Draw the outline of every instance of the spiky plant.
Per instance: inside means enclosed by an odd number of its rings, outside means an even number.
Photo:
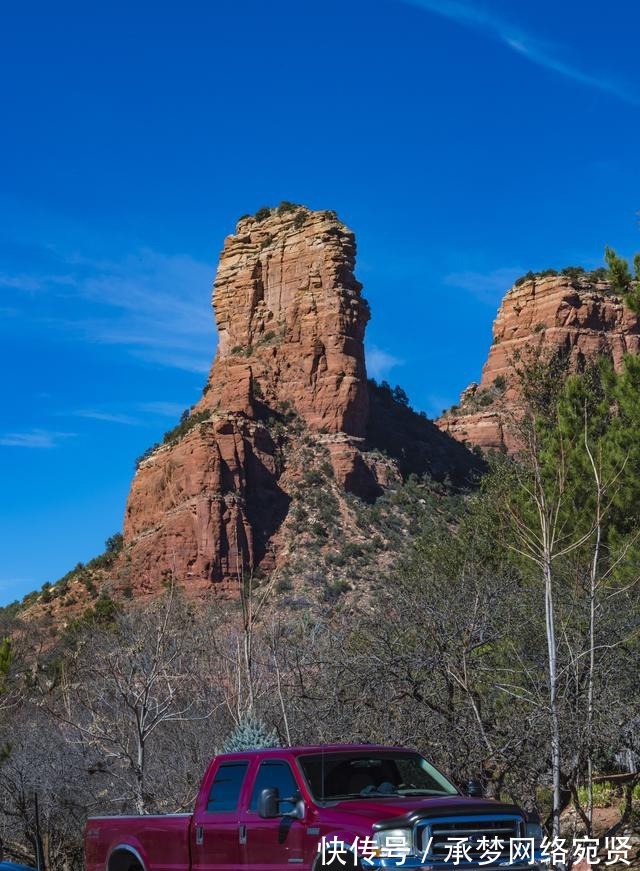
[[[264,722],[252,713],[246,713],[234,730],[224,743],[222,749],[222,753],[233,753],[256,749],[263,749],[281,746],[274,731],[269,729]]]

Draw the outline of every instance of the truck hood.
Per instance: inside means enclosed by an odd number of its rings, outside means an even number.
[[[434,816],[482,813],[490,814],[509,813],[522,814],[521,810],[515,806],[502,803],[494,800],[459,795],[446,797],[438,796],[420,798],[412,797],[356,799],[340,801],[325,807],[322,812],[323,817],[334,816],[344,822],[353,817],[353,822],[366,820],[373,825],[377,823],[383,824],[392,823],[397,826],[410,825],[417,820]]]

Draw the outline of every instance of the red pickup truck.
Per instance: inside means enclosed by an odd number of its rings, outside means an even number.
[[[418,753],[407,749],[364,745],[332,745],[271,749],[215,756],[205,774],[192,814],[178,814],[89,818],[85,830],[85,871],[280,871],[298,866],[306,871],[378,868],[445,869],[453,865],[468,868],[536,868],[540,863],[540,824],[515,806],[462,793]]]

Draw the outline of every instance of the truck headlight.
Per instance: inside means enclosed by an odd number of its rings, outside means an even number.
[[[408,828],[400,828],[396,829],[391,829],[381,830],[375,833],[373,837],[373,843],[375,847],[379,852],[378,855],[382,857],[388,857],[399,858],[403,856],[408,856],[413,854],[413,840],[412,829]]]

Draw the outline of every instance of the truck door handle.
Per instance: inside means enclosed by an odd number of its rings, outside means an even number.
[[[239,841],[240,845],[245,845],[247,842],[247,829],[246,824],[239,824]]]
[[[202,825],[198,825],[196,828],[196,845],[202,845],[204,841],[204,830]]]

